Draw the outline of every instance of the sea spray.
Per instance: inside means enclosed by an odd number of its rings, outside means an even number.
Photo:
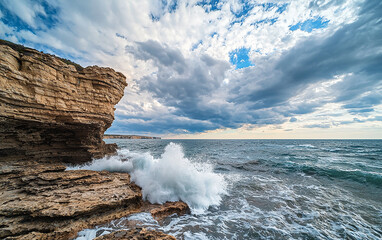
[[[181,145],[173,143],[169,143],[165,148],[164,152],[159,159],[155,159],[151,154],[132,152],[126,149],[119,150],[118,155],[95,160],[90,163],[80,166],[68,167],[67,170],[85,169],[99,171],[104,170],[122,172],[129,172],[133,181],[142,188],[143,197],[152,203],[163,203],[167,201],[176,201],[181,200],[187,203],[195,214],[207,209],[210,205],[219,205],[221,200],[222,195],[226,193],[226,184],[224,178],[220,175],[213,172],[213,167],[206,163],[194,163],[185,157]]]
[[[133,164],[129,161],[127,161],[126,157],[122,157],[127,154],[126,150],[121,150],[123,151],[118,151],[118,155],[110,157],[100,158],[102,159],[96,159],[89,163],[82,165],[70,166],[65,169],[68,170],[85,170],[102,171],[104,170],[112,172],[130,172],[133,168]]]

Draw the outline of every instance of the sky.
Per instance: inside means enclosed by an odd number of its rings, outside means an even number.
[[[82,1],[68,0],[33,1],[21,0],[0,0],[0,38],[73,60],[83,66],[94,65],[110,67],[125,74],[128,84],[124,96],[116,107],[115,120],[107,134],[132,134],[156,136],[168,138],[237,139],[289,138],[296,139],[316,138],[321,139],[382,138],[382,0],[291,0],[262,0],[256,1],[220,0],[144,0],[136,1],[114,0],[109,1],[99,0]]]

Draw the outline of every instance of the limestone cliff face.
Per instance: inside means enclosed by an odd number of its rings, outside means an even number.
[[[85,68],[67,63],[63,59],[28,48],[19,49],[0,44],[0,158],[13,159],[23,158],[34,159],[51,159],[75,163],[87,161],[94,157],[101,157],[106,153],[113,152],[114,146],[106,145],[102,139],[104,131],[110,126],[114,119],[114,106],[122,98],[126,83],[126,79],[124,75],[111,69],[94,66]]]

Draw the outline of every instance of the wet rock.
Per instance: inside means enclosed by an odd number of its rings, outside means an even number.
[[[0,188],[1,192],[0,199],[0,238],[11,238],[40,239],[40,234],[43,239],[65,239],[74,238],[78,231],[122,217],[140,210],[142,203],[142,195],[139,187],[130,182],[130,176],[126,173],[95,172],[86,170],[64,171],[64,166],[50,163],[39,164],[24,162],[25,170],[19,169],[0,178]]]
[[[181,201],[177,201],[179,202],[166,202],[166,203],[162,205],[158,205],[152,209],[151,210],[150,212],[153,217],[154,218],[158,221],[163,219],[171,215],[176,214],[179,216],[186,214],[190,214],[190,210],[189,206],[185,203]]]
[[[174,240],[176,239],[172,236],[168,235],[161,232],[151,230],[147,230],[144,228],[134,228],[136,229],[126,230],[122,230],[118,231],[105,235],[96,238],[93,240],[107,240],[111,239],[116,240]]]

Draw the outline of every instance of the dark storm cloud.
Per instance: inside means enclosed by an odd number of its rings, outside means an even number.
[[[374,84],[367,81],[364,82],[369,84],[369,86],[363,86],[362,88],[360,87],[357,89],[352,89],[351,93],[355,92],[354,95],[347,94],[351,96],[345,96],[347,100],[344,102],[348,103],[343,106],[345,108],[351,113],[355,114],[372,112],[375,111],[373,107],[382,103],[382,92],[375,87],[375,89],[370,89],[370,85],[373,88]],[[354,79],[353,86],[358,86],[358,81]],[[353,99],[350,97],[354,96],[355,95]],[[375,84],[376,87],[379,84]]]
[[[145,90],[152,93],[162,104],[176,108],[176,115],[199,120],[207,120],[214,122],[214,126],[222,127],[225,123],[218,124],[222,119],[230,117],[226,109],[219,109],[204,102],[206,96],[208,97],[211,93],[220,88],[225,77],[225,73],[230,67],[228,62],[217,60],[207,55],[204,55],[196,59],[185,59],[179,50],[174,50],[168,46],[164,46],[155,41],[139,42],[135,48],[128,48],[127,51],[132,54],[138,59],[147,61],[152,60],[158,69],[154,75],[149,75],[144,77],[138,81],[142,90]],[[202,125],[200,129],[206,130]]]
[[[146,42],[137,42],[137,48],[127,47],[126,50],[128,53],[132,53],[138,59],[146,61],[150,59],[154,61],[156,65],[161,65],[169,67],[173,67],[171,68],[181,74],[183,73],[186,66],[185,60],[183,56],[179,50],[172,49],[167,46],[163,46],[155,41],[150,40]]]

